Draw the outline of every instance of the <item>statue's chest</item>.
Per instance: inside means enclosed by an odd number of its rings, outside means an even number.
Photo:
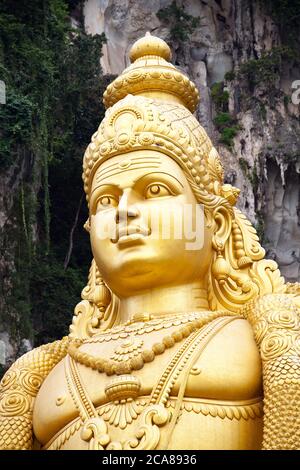
[[[43,444],[68,423],[77,417],[86,395],[95,408],[110,413],[109,404],[132,399],[137,403],[136,413],[144,404],[142,398],[152,396],[157,387],[171,388],[168,396],[177,397],[184,373],[187,373],[184,395],[189,398],[238,401],[258,397],[261,393],[261,376],[259,355],[253,340],[250,328],[245,320],[236,320],[226,326],[205,345],[193,364],[187,367],[189,349],[182,353],[183,345],[187,340],[178,341],[172,346],[171,335],[179,330],[180,325],[171,324],[164,328],[157,326],[142,330],[136,329],[128,332],[120,331],[99,338],[81,346],[80,352],[86,353],[85,359],[96,358],[96,362],[91,365],[96,368],[105,362],[117,364],[117,374],[112,375],[94,370],[86,364],[76,363],[77,378],[70,370],[70,358],[68,357],[58,364],[45,380],[36,399],[34,413],[34,430],[37,437]],[[186,363],[186,369],[182,367],[183,373],[173,376],[171,369],[176,369],[176,356]],[[147,353],[156,349],[155,357],[147,363]],[[140,362],[139,368],[131,367]],[[201,340],[198,346],[201,350]]]

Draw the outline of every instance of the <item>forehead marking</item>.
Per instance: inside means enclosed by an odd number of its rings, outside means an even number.
[[[120,174],[125,171],[123,170],[125,169],[116,169],[114,172],[112,169],[111,173],[104,175],[97,175],[96,180],[97,183],[101,182],[101,180],[115,176]],[[141,166],[133,165],[129,167],[131,168],[126,168],[126,170],[131,171],[131,170],[148,169],[155,169],[159,168],[160,165],[154,164],[149,164],[147,165],[139,165]]]
[[[149,168],[158,168],[161,163],[161,158],[158,156],[152,156],[150,157],[143,157],[145,158],[137,157],[125,158],[120,162],[112,164],[100,171],[96,175],[96,182],[99,182],[101,179],[116,175],[120,173],[125,170],[131,170]]]

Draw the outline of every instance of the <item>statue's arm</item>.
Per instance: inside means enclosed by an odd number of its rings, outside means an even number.
[[[260,350],[263,370],[264,404],[264,416],[263,449],[300,449],[300,318],[299,313],[300,297],[296,295],[275,294],[265,296],[245,306],[243,313],[252,325],[256,341]]]
[[[32,417],[34,401],[40,387],[42,383],[54,366],[66,355],[68,346],[68,338],[66,337],[61,340],[41,346],[27,353],[17,360],[6,373],[0,383],[0,449],[21,450],[32,449],[33,443],[33,434]]]

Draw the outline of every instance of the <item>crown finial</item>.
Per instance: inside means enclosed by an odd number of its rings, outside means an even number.
[[[167,43],[163,40],[148,33],[143,37],[135,42],[130,51],[130,55],[131,65],[118,77],[109,85],[104,93],[103,97],[104,105],[108,108],[124,98],[129,94],[142,96],[152,98],[171,103],[179,103],[185,106],[192,112],[194,112],[199,101],[199,94],[193,82],[170,62],[171,56],[171,51]]]
[[[146,32],[145,36],[135,42],[131,48],[129,56],[131,63],[145,56],[157,56],[167,61],[170,61],[172,56],[170,48],[166,42],[158,37],[152,36],[150,32]]]

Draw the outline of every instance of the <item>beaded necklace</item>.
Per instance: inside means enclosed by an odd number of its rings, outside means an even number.
[[[188,337],[191,333],[200,328],[213,319],[220,317],[220,312],[214,312],[202,313],[191,313],[186,315],[160,320],[158,319],[148,322],[144,325],[139,324],[127,325],[111,329],[110,331],[102,334],[83,342],[76,341],[71,343],[68,350],[69,355],[77,362],[101,373],[104,373],[109,376],[116,374],[116,375],[127,374],[134,370],[138,370],[142,369],[145,363],[152,362],[156,356],[162,354],[167,349],[171,348],[183,339]],[[119,338],[125,338],[135,333],[139,335],[160,329],[165,328],[181,324],[185,324],[169,335],[164,336],[161,342],[156,342],[150,349],[145,349],[139,352],[137,351],[135,355],[120,363],[116,361],[101,357],[96,357],[78,349],[82,344],[116,340]],[[228,316],[228,311],[223,313]]]

